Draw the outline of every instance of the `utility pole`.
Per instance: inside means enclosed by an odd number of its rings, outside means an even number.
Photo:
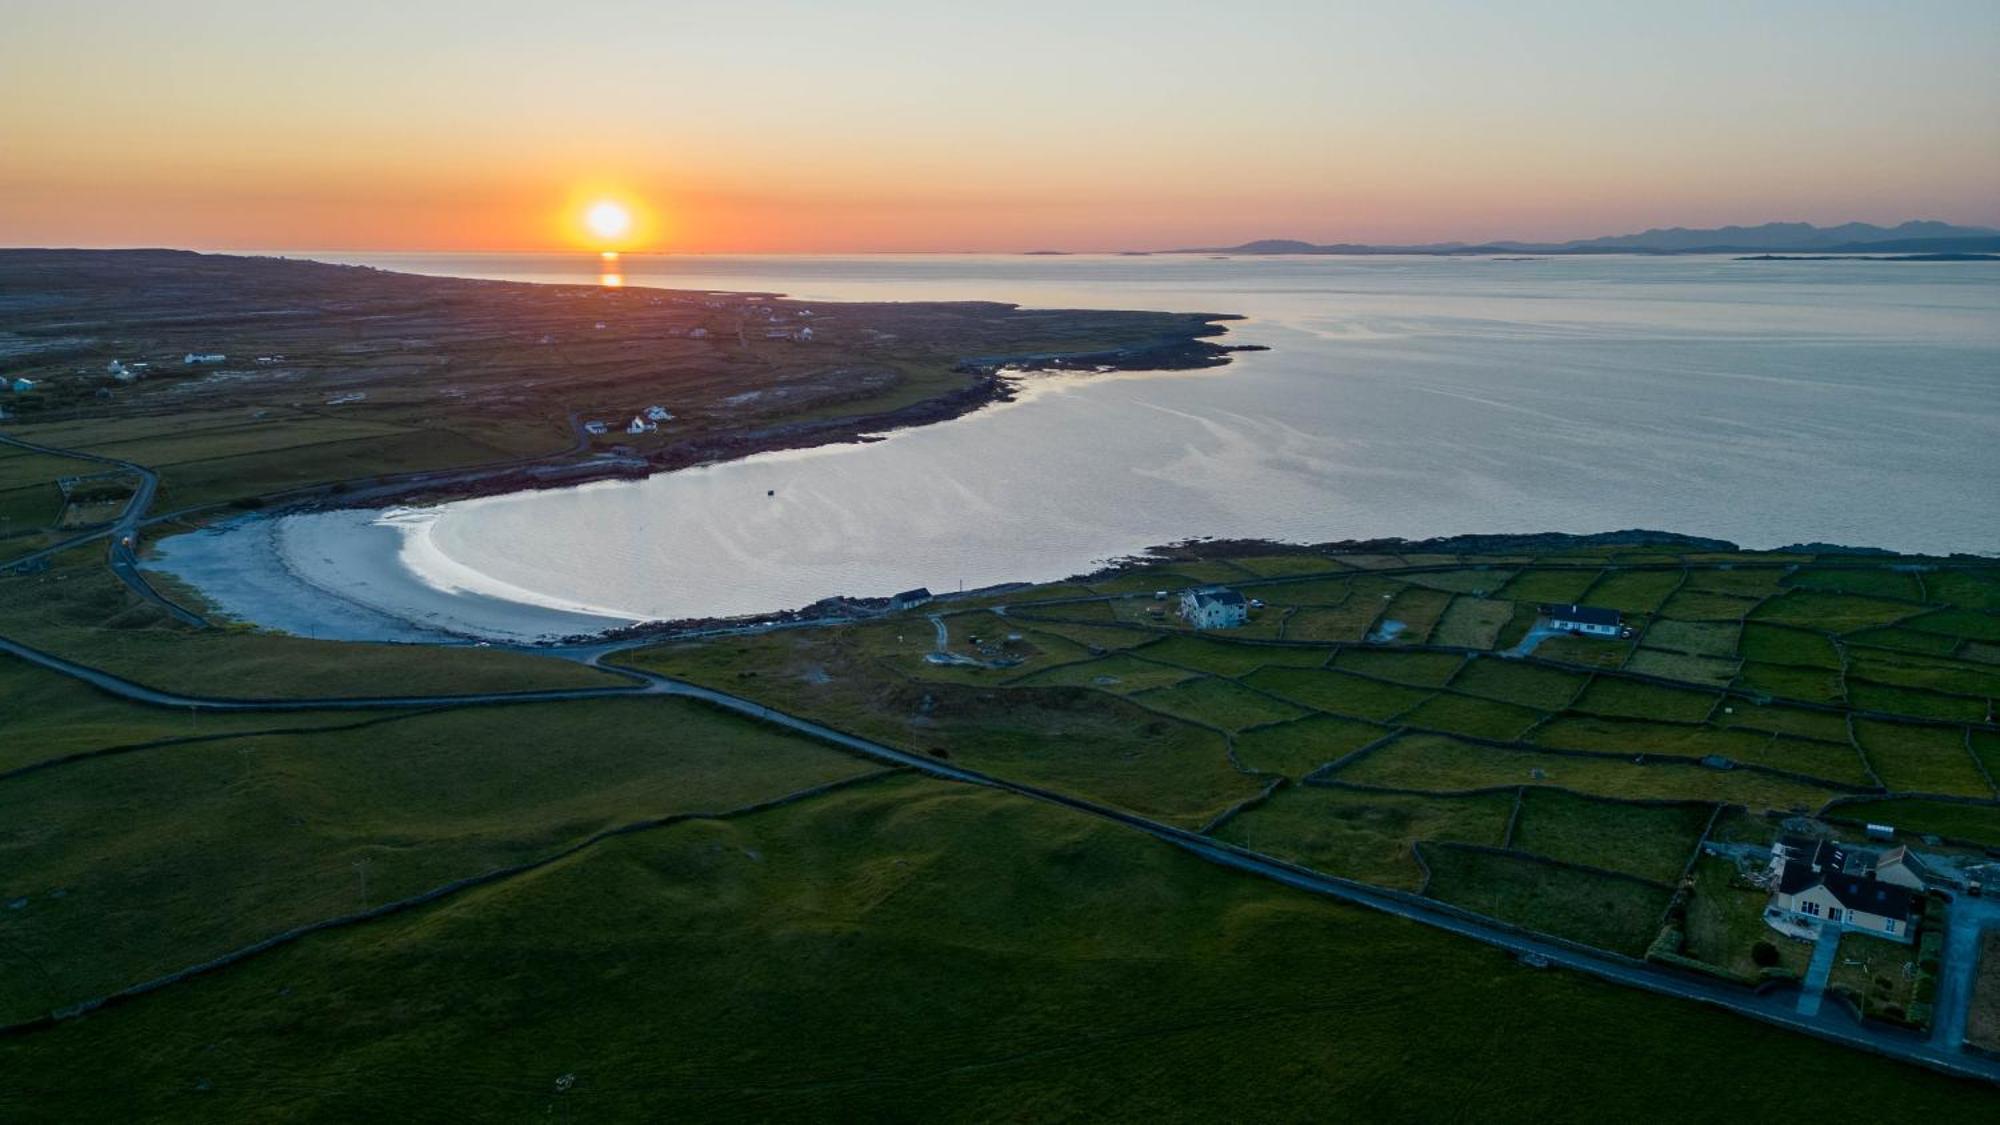
[[[368,903],[367,884],[367,868],[368,862],[365,858],[352,863],[352,867],[357,871],[359,878],[360,895],[362,905],[365,909]]]

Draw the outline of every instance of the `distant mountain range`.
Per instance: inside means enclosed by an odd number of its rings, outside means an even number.
[[[1910,221],[1890,228],[1861,222],[1824,227],[1798,222],[1777,222],[1754,226],[1729,226],[1711,229],[1657,228],[1633,234],[1549,243],[1502,241],[1475,244],[1452,242],[1409,245],[1319,244],[1287,239],[1263,239],[1235,246],[1176,250],[1170,253],[1249,254],[1592,254],[1625,253],[1666,254],[1797,252],[1830,253],[2000,253],[2000,230],[1956,225],[1935,221]]]

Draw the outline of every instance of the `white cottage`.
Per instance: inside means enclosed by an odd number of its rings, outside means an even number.
[[[1186,590],[1181,597],[1180,616],[1196,629],[1230,628],[1240,626],[1247,620],[1248,604],[1241,594],[1221,586]]]
[[[1928,871],[1903,847],[1881,855],[1854,849],[1827,840],[1815,841],[1798,837],[1784,837],[1772,849],[1773,893],[1765,914],[1775,924],[1835,925],[1908,943],[1912,937],[1911,919],[1927,886]]]
[[[1553,628],[1587,635],[1617,637],[1621,632],[1622,618],[1617,610],[1572,604],[1562,605],[1543,605],[1542,610]]]

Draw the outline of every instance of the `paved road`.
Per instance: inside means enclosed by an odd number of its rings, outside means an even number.
[[[1959,894],[1946,911],[1945,936],[1938,979],[1931,1044],[1938,1049],[1956,1051],[1963,1045],[1973,981],[1979,957],[1980,939],[1983,934],[2000,927],[2000,900]]]
[[[1211,862],[1309,892],[1377,910],[1616,983],[1728,1009],[1753,1018],[1955,1074],[2000,1084],[2000,1064],[1892,1031],[1859,1025],[1842,1015],[1798,1012],[1788,994],[1752,996],[1738,987],[1528,935],[1456,913],[1427,900],[1333,877],[1085,799],[987,775],[932,756],[901,750],[720,691],[601,661],[616,650],[594,652],[587,663],[633,677],[634,687],[355,699],[227,700],[158,691],[0,637],[0,649],[132,701],[163,706],[229,711],[279,711],[413,707],[570,700],[639,695],[669,696],[699,700],[731,712],[776,725],[872,759],[909,768],[937,778],[1002,790],[1104,819],[1146,833]]]
[[[1821,1008],[1825,989],[1836,961],[1842,931],[1838,926],[1822,923],[1796,1005],[1796,1010],[1801,1016],[1811,1017],[1817,1015]]]

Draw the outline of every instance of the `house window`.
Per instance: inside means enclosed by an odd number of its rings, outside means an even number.
[[[1841,908],[1829,908],[1828,913],[1828,920],[1834,922],[1840,922],[1842,919],[1842,913]]]
[[[1808,901],[1803,904],[1804,911],[1807,915],[1817,917],[1820,913],[1820,905],[1816,902]]]
[[[1886,919],[1884,925],[1884,931],[1891,934],[1895,933],[1897,929],[1897,922],[1893,919]]]

